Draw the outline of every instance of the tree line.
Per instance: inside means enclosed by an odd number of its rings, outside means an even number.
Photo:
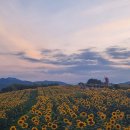
[[[39,87],[43,87],[54,86],[58,86],[59,84],[58,83],[44,84],[37,84],[35,83],[32,85],[18,84],[13,84],[8,86],[8,87],[1,89],[0,93],[1,91],[2,93],[5,92],[15,91],[19,90],[30,89],[34,89]]]

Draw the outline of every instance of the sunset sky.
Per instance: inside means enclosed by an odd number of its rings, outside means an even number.
[[[34,81],[39,80],[55,80],[62,81],[70,83],[78,83],[79,81],[86,82],[90,78],[97,78],[103,80],[104,76],[108,76],[111,82],[117,83],[118,82],[130,81],[130,0],[0,0],[0,78],[5,77],[14,77],[26,80]]]

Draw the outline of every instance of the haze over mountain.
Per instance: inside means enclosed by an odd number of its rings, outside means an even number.
[[[128,82],[119,83],[121,84],[125,84],[130,85],[130,81],[126,81]]]
[[[29,81],[20,80],[16,78],[9,77],[7,78],[1,78],[0,81],[0,89],[7,87],[14,84],[30,85],[36,84],[39,85],[43,84],[46,85],[44,84],[48,85],[51,84],[49,85],[53,84],[64,85],[68,85],[66,83],[59,81],[47,81],[49,80],[41,81],[37,81],[33,82]]]

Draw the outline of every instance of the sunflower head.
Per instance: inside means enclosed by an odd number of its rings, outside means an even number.
[[[36,127],[34,127],[30,130],[38,130],[38,128]]]
[[[12,126],[11,125],[10,130],[17,130],[16,127],[17,126]]]
[[[58,128],[57,124],[52,124],[51,126],[52,130],[56,130]]]
[[[81,121],[79,122],[77,122],[77,127],[80,128],[84,128],[86,125],[86,123]]]

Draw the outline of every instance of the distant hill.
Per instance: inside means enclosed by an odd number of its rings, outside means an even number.
[[[128,82],[120,83],[118,84],[129,85],[130,85],[130,81],[126,81]]]
[[[34,84],[39,85],[49,85],[53,84],[64,85],[68,85],[66,83],[58,81],[46,81],[48,80],[42,81],[38,81],[34,82],[28,81],[20,80],[16,78],[9,77],[7,78],[1,78],[0,81],[0,89],[5,88],[11,85],[15,84],[28,85],[28,86],[31,85],[36,85]]]
[[[121,87],[119,88],[130,88],[130,81],[126,82],[117,84]]]
[[[126,82],[123,84],[127,84],[130,85],[130,81]]]
[[[29,81],[23,81],[15,78],[9,77],[7,78],[1,78],[0,81],[0,89],[7,87],[13,84],[19,84],[28,85],[32,85],[33,83]]]
[[[39,84],[41,85],[42,84],[49,84],[47,85],[52,84],[64,85],[68,85],[66,83],[59,81],[50,81],[47,80],[43,81],[37,81],[32,83]]]

